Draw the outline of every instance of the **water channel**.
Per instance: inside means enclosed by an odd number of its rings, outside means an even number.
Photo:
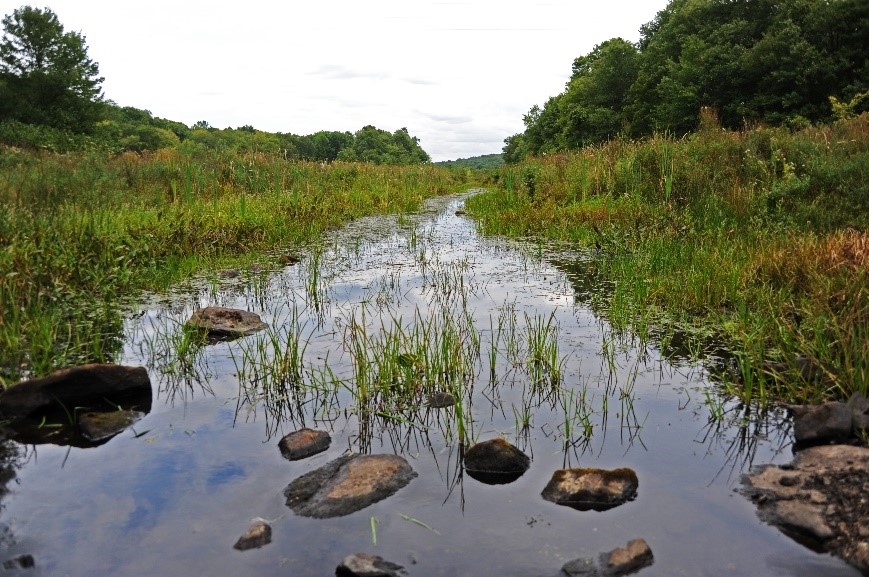
[[[738,492],[741,475],[754,465],[790,462],[792,439],[786,418],[774,410],[760,418],[720,395],[703,364],[673,356],[612,330],[594,299],[600,290],[591,279],[593,253],[480,235],[474,221],[461,212],[465,196],[436,199],[418,214],[360,219],[300,252],[302,262],[227,275],[209,274],[163,295],[146,295],[130,309],[121,363],[147,367],[156,393],[151,413],[133,427],[97,448],[10,445],[16,467],[0,510],[3,559],[30,553],[36,562],[27,575],[174,575],[332,575],[344,555],[366,551],[405,566],[410,576],[557,576],[564,562],[608,551],[640,536],[648,542],[656,559],[642,576],[850,576],[860,574],[842,561],[810,551],[757,519],[754,505]],[[393,496],[352,515],[330,519],[302,518],[286,508],[282,491],[290,481],[348,452],[402,454],[420,476]],[[634,468],[640,480],[637,499],[607,511],[579,511],[542,500],[540,493],[555,469],[575,467]],[[430,409],[415,392],[359,399],[359,379],[374,379],[386,352],[408,346],[403,367],[424,373],[418,365],[424,347],[451,351],[438,371],[457,388],[459,407]],[[514,483],[486,485],[462,472],[459,439],[480,440],[503,437],[532,457],[531,468]],[[196,307],[229,306],[258,312],[271,328],[241,340],[186,347],[181,326]],[[277,440],[302,426],[327,430],[333,437],[329,451],[293,463],[281,457]],[[270,521],[273,543],[252,551],[234,551],[233,543],[256,517]],[[273,367],[297,353],[294,369],[280,374]]]

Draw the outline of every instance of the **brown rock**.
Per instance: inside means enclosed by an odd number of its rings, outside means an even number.
[[[530,465],[530,458],[520,450],[502,438],[498,438],[478,443],[465,452],[463,459],[465,469],[471,477],[488,484],[503,484],[511,482],[517,479],[526,472]]]
[[[317,454],[326,450],[330,445],[331,439],[328,433],[323,431],[304,428],[284,436],[279,442],[279,447],[283,456],[289,460],[299,460]]]
[[[207,307],[196,310],[185,325],[205,332],[209,338],[218,340],[235,338],[251,334],[269,326],[262,321],[258,314],[247,311],[221,307]]]
[[[590,468],[576,468],[556,471],[542,493],[544,499],[581,510],[596,510],[600,511],[612,508],[635,498],[638,487],[638,477],[632,469],[624,468],[609,470]]]
[[[388,497],[409,483],[417,475],[404,458],[396,455],[352,455],[339,458],[298,478],[288,485],[284,492],[287,506],[299,515],[318,518],[326,518],[347,515]]]
[[[378,556],[362,553],[358,553],[344,558],[336,570],[336,577],[397,577],[407,574],[403,566],[387,561]]]
[[[146,368],[106,364],[89,364],[61,370],[44,377],[23,381],[5,390],[0,396],[0,412],[6,417],[25,417],[39,413],[54,412],[65,415],[75,407],[99,405],[108,407],[135,403],[138,409],[148,412],[151,407],[152,391],[149,377]]]
[[[255,548],[260,548],[270,543],[272,532],[270,525],[265,522],[260,520],[253,523],[244,535],[241,536],[233,547],[238,550],[247,550]]]
[[[448,392],[436,392],[430,397],[429,402],[429,407],[434,408],[443,408],[455,405],[455,400],[452,394]]]
[[[603,555],[603,564],[609,574],[616,575],[622,575],[653,564],[653,555],[651,550],[647,543],[644,539],[636,539],[631,541],[624,547],[618,548]]]

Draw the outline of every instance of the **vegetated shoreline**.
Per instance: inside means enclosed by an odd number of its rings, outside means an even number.
[[[497,177],[497,189],[469,199],[466,205],[485,233],[567,240],[596,247],[596,273],[613,286],[603,305],[609,320],[618,328],[635,331],[641,339],[657,338],[665,343],[678,332],[698,358],[726,347],[736,360],[725,379],[732,393],[747,402],[818,402],[828,398],[844,398],[869,389],[869,180],[869,113],[858,117],[796,132],[761,127],[734,132],[711,126],[679,140],[662,134],[643,141],[617,140],[571,153],[539,157],[503,167]]]
[[[76,363],[111,361],[119,350],[123,323],[121,300],[142,290],[162,290],[198,271],[229,266],[244,266],[263,259],[278,263],[322,234],[350,220],[372,214],[415,211],[424,199],[467,188],[469,174],[431,165],[381,166],[360,163],[287,161],[279,154],[202,151],[193,155],[173,150],[115,155],[99,152],[57,154],[0,147],[0,201],[6,209],[0,215],[0,328],[0,385],[9,386],[24,376],[39,376]]]

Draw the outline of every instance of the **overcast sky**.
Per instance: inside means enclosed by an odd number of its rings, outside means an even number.
[[[209,1],[44,0],[30,5],[52,8],[66,29],[85,34],[90,57],[100,64],[105,96],[120,105],[148,109],[156,116],[191,124],[201,119],[218,128],[252,125],[264,131],[308,134],[321,130],[355,131],[368,123],[391,132],[405,126],[435,161],[500,152],[505,137],[523,130],[522,117],[531,107],[562,91],[570,74],[572,61],[607,39],[618,36],[635,43],[639,38],[639,28],[667,5],[667,0],[553,0],[536,2],[505,0],[429,1],[411,0]],[[8,14],[25,2],[0,0],[1,13]]]

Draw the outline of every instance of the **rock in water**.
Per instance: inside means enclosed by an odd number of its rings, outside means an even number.
[[[429,408],[446,408],[455,404],[455,399],[451,393],[440,391],[433,394],[429,399]]]
[[[516,480],[526,472],[530,465],[530,458],[520,450],[502,438],[497,438],[476,444],[465,452],[463,459],[465,469],[472,478],[488,484],[505,484]]]
[[[794,435],[796,443],[810,443],[849,438],[852,431],[852,412],[845,403],[837,402],[830,402],[815,406],[790,406],[789,408],[793,414],[794,428]]]
[[[757,505],[761,519],[780,528],[786,534],[799,542],[841,557],[864,572],[869,572],[869,534],[866,530],[866,521],[869,517],[869,501],[866,497],[866,491],[869,486],[869,448],[844,445],[828,445],[809,448],[799,452],[791,464],[783,466],[768,465],[742,477],[746,493]]]
[[[632,469],[624,468],[609,470],[590,468],[575,468],[556,471],[542,493],[544,499],[580,510],[592,510],[602,511],[615,507],[635,498],[638,487],[638,477]]]
[[[270,543],[272,531],[270,525],[263,521],[256,521],[250,527],[245,534],[241,536],[233,547],[238,550],[247,550],[255,548],[260,548]]]
[[[309,457],[324,451],[330,446],[331,439],[328,433],[323,431],[304,428],[284,436],[279,442],[279,447],[282,454],[288,460],[298,460]]]
[[[218,340],[232,339],[251,334],[260,330],[265,329],[268,325],[255,313],[238,309],[219,307],[206,307],[195,311],[185,325],[205,332],[209,339]]]
[[[108,401],[112,405],[135,406],[139,411],[150,412],[153,391],[146,368],[106,364],[90,364],[61,370],[44,377],[20,382],[0,394],[0,413],[6,417],[25,417],[40,413],[71,413],[75,407],[105,406]]]
[[[106,412],[89,412],[79,415],[78,420],[79,431],[84,438],[95,443],[112,437],[122,432],[140,420],[145,414],[138,411],[121,411]]]
[[[336,577],[399,577],[407,574],[403,566],[387,561],[378,556],[362,553],[358,553],[344,558],[336,570]]]
[[[625,547],[618,548],[602,555],[602,564],[608,573],[615,575],[623,575],[652,564],[653,560],[653,555],[650,548],[644,539],[634,539],[628,543]]]
[[[285,488],[286,505],[301,516],[320,518],[344,516],[387,498],[409,483],[417,475],[404,458],[396,455],[352,455],[339,458],[294,480]]]

